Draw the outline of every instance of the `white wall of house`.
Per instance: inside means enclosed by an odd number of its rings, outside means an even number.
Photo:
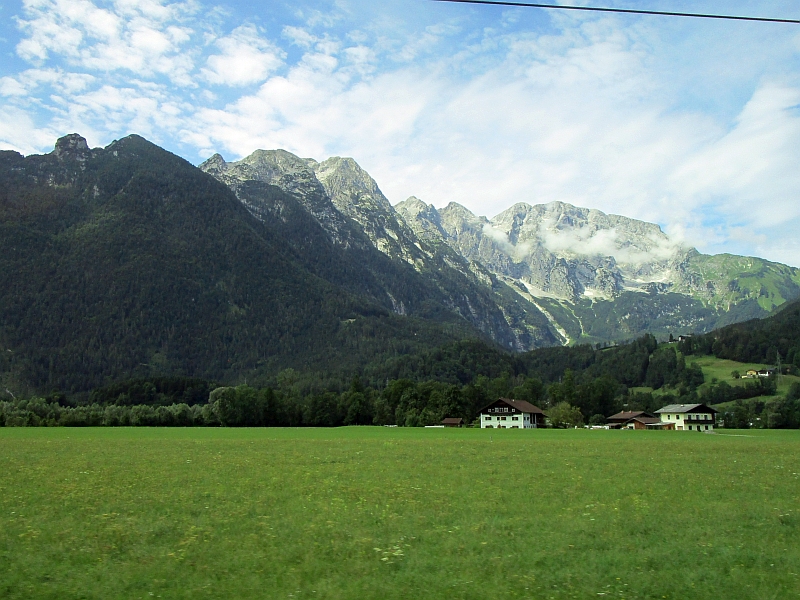
[[[497,415],[481,414],[481,428],[532,428],[532,422],[530,413],[517,413],[513,414]]]
[[[713,414],[707,413],[661,413],[660,418],[662,422],[670,422],[675,424],[675,430],[710,431],[714,429],[713,419]],[[698,423],[697,420],[706,421],[711,420],[713,423]]]

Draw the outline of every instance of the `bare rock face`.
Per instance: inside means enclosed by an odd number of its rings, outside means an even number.
[[[342,214],[336,209],[324,188],[314,173],[313,164],[284,150],[258,150],[242,160],[228,163],[217,153],[198,167],[227,185],[238,195],[240,187],[246,182],[255,181],[275,186],[297,197],[303,205],[318,221],[328,233],[333,241],[341,245],[347,245],[352,242],[347,223]],[[255,216],[261,218],[261,214],[257,207],[247,206]]]
[[[91,152],[88,146],[86,139],[75,133],[59,138],[56,142],[53,153],[60,162],[69,161],[77,161],[80,165],[81,170],[85,168],[84,162],[89,158]]]
[[[300,158],[284,150],[258,151],[239,161],[228,163],[217,153],[199,167],[235,190],[250,180],[267,183],[295,196],[326,230],[335,244],[369,244],[391,259],[411,266],[445,294],[447,306],[508,345],[508,331],[498,333],[506,325],[514,332],[511,347],[522,350],[557,342],[605,339],[591,321],[597,319],[593,307],[596,302],[620,303],[620,315],[604,307],[604,319],[625,319],[633,305],[643,317],[639,325],[617,330],[630,337],[649,331],[650,322],[684,309],[665,308],[657,296],[680,294],[699,317],[675,321],[682,327],[710,327],[715,318],[744,300],[758,304],[741,313],[753,317],[800,293],[800,271],[765,261],[741,257],[707,257],[670,239],[658,225],[559,202],[535,205],[519,202],[492,218],[476,215],[455,201],[440,210],[413,196],[393,207],[374,179],[351,158],[332,157],[321,162]],[[732,288],[739,274],[768,282]],[[80,141],[64,139],[62,152],[82,152]],[[500,323],[485,301],[492,296],[506,323]],[[465,295],[453,288],[457,280],[472,291]],[[241,199],[257,217],[260,210],[241,195]],[[482,306],[474,296],[476,288],[483,288]],[[775,279],[781,282],[774,289],[768,284]],[[353,236],[354,227],[366,236]],[[549,322],[543,329],[541,318]]]
[[[351,158],[332,157],[320,163],[314,163],[312,167],[317,178],[338,210],[358,223],[376,248],[387,255],[418,266],[425,263],[431,256],[420,244],[414,233],[397,213],[371,176],[365,171]]]
[[[519,203],[490,220],[476,215],[457,203],[451,203],[440,211],[414,198],[398,205],[398,211],[420,237],[424,236],[447,243],[467,259],[477,261],[495,274],[521,282],[532,294],[574,301],[581,296],[611,298],[627,289],[639,289],[644,285],[654,282],[672,281],[679,276],[675,268],[676,261],[688,251],[672,243],[657,225],[577,207],[558,202],[535,206]]]
[[[394,207],[397,212],[419,238],[431,243],[438,244],[444,243],[447,236],[446,232],[442,229],[441,216],[434,206],[426,204],[414,196],[412,196]]]
[[[366,247],[378,251],[403,268],[386,275],[384,294],[390,301],[393,310],[399,314],[413,314],[412,305],[431,306],[433,301],[461,316],[504,347],[520,350],[557,343],[540,314],[539,325],[521,324],[522,318],[516,313],[510,319],[497,303],[488,272],[466,260],[446,244],[435,247],[416,233],[392,206],[372,177],[351,158],[333,157],[322,162],[301,158],[282,150],[260,150],[241,160],[228,163],[217,153],[199,166],[202,170],[229,186],[253,215],[266,222],[281,218],[284,211],[269,194],[260,193],[254,184],[274,186],[296,198],[326,231],[331,241],[345,249],[358,248],[367,261]],[[374,275],[380,281],[381,275],[374,272],[376,261],[369,259],[370,265]],[[417,273],[412,277],[404,270],[410,268]],[[407,296],[415,288],[420,295]]]

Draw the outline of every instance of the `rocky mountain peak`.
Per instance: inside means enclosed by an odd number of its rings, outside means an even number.
[[[199,168],[205,172],[215,176],[223,174],[227,168],[227,164],[223,157],[219,153],[215,153],[214,155],[199,165]]]
[[[427,204],[415,196],[412,196],[407,199],[397,204],[394,208],[406,223],[419,237],[428,241],[437,242],[444,241],[447,234],[442,227],[441,216],[436,208],[432,205]]]
[[[379,188],[374,179],[351,158],[332,157],[314,166],[314,172],[339,210],[347,214],[352,213],[353,209],[391,213],[392,209],[390,204]]]
[[[227,162],[217,153],[199,166],[200,169],[213,175],[227,184],[235,188],[237,183],[248,181],[258,181],[273,185],[307,200],[311,197],[326,196],[325,190],[316,177],[312,168],[307,159],[303,159],[285,150],[257,150],[239,161]]]
[[[74,133],[62,137],[57,140],[55,146],[53,153],[59,160],[64,160],[68,158],[83,161],[88,157],[90,151],[86,139],[76,133]]]
[[[307,161],[285,150],[257,150],[250,155],[235,163],[229,163],[230,169],[240,170],[243,177],[275,185],[288,192],[303,196],[314,194],[324,193],[324,189],[316,177],[313,169]]]
[[[210,174],[227,185],[238,195],[240,187],[247,182],[260,182],[275,186],[296,197],[301,203],[317,220],[328,233],[333,241],[338,244],[348,245],[353,242],[345,219],[332,203],[325,189],[316,176],[314,169],[316,161],[301,158],[285,150],[258,150],[238,161],[226,162],[218,153],[200,165],[200,169]],[[244,203],[257,218],[261,218],[262,208]]]
[[[428,258],[417,237],[398,214],[381,191],[374,179],[351,158],[332,157],[314,166],[315,174],[336,208],[343,214],[356,221],[375,247],[388,256],[400,259],[418,267]]]

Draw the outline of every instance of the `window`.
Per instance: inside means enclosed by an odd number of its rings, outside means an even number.
[[[518,416],[512,416],[512,420],[516,421],[518,420]]]
[[[499,418],[503,419],[501,420],[507,420],[507,418],[508,417],[504,416]]]
[[[709,426],[707,424],[705,427],[705,430],[709,430]]]

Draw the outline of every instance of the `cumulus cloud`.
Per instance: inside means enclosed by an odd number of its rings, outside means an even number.
[[[167,90],[158,86],[141,85],[137,87],[105,86],[71,98],[57,97],[53,99],[61,109],[61,114],[54,121],[62,130],[93,131],[116,131],[123,135],[135,133],[145,136],[156,142],[160,141],[164,131],[174,130],[180,127],[185,120],[188,106],[174,100]]]
[[[759,87],[737,117],[735,126],[710,144],[698,148],[675,169],[670,182],[674,196],[682,195],[697,206],[706,206],[716,216],[757,227],[776,225],[800,216],[800,204],[796,201],[800,186],[800,169],[796,169],[800,155],[800,87],[770,82]]]
[[[232,34],[217,39],[215,44],[221,52],[207,57],[207,67],[201,71],[209,83],[235,86],[247,85],[261,81],[282,65],[286,54],[271,42],[261,36],[254,25],[243,25],[233,30]]]
[[[12,106],[0,106],[0,150],[13,150],[26,155],[39,152],[44,148],[52,148],[57,136],[57,130],[38,126],[26,111]]]
[[[96,78],[89,74],[73,73],[65,72],[60,69],[28,69],[15,77],[7,76],[0,79],[0,95],[7,96],[18,96],[25,97],[36,92],[39,87],[46,86],[57,87],[69,94],[79,92],[87,88]]]
[[[545,222],[540,226],[540,237],[545,248],[557,255],[585,255],[599,257],[612,257],[620,264],[636,265],[657,260],[665,261],[673,258],[682,247],[671,240],[649,235],[636,239],[622,233],[616,228],[593,230],[583,230],[579,228],[557,229],[554,222]]]
[[[161,74],[182,85],[191,85],[190,73],[192,64],[187,45],[191,38],[192,30],[180,23],[198,10],[194,2],[178,2],[167,4],[153,0],[116,0],[102,9],[90,0],[24,0],[25,17],[18,20],[21,30],[28,36],[17,45],[17,52],[20,57],[33,63],[41,63],[53,55],[64,58],[72,65],[99,71],[124,70],[139,74]]]

